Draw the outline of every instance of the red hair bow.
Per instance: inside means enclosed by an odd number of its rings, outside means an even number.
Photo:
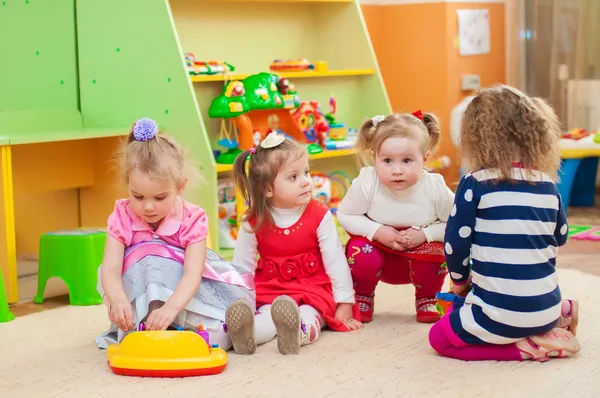
[[[424,121],[423,116],[423,114],[421,110],[418,110],[414,112],[411,114],[419,119],[419,120]]]

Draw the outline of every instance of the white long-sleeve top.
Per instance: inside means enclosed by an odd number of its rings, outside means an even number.
[[[407,189],[399,191],[392,191],[380,183],[374,167],[364,167],[357,178],[353,180],[351,187],[339,205],[337,215],[340,225],[351,234],[372,240],[377,230],[383,225],[399,228],[406,228],[411,227],[423,229],[428,242],[438,241],[443,243],[446,223],[452,209],[454,200],[454,194],[446,185],[443,177],[439,174],[423,171],[417,183],[413,186]]]
[[[332,283],[333,296],[336,303],[354,303],[354,293],[352,280],[349,267],[339,237],[337,229],[330,212],[326,212],[318,228],[317,232],[324,268]],[[257,266],[258,252],[258,244],[257,239],[248,223],[243,223],[239,230],[237,242],[234,252],[233,263],[249,270],[254,274]],[[302,206],[291,209],[283,209],[271,208],[270,213],[277,228],[288,228],[297,223],[307,206]]]

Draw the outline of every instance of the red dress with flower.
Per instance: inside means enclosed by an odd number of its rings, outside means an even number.
[[[331,280],[327,274],[323,262],[317,232],[319,226],[324,216],[329,210],[326,206],[315,200],[311,200],[298,221],[293,225],[287,228],[280,228],[272,223],[267,222],[255,234],[257,240],[260,257],[255,275],[255,283],[257,307],[270,304],[278,297],[282,295],[288,295],[299,305],[309,305],[317,309],[331,329],[339,331],[348,331],[347,327],[335,318],[337,305],[334,300]],[[360,320],[360,314],[356,303],[353,308],[355,319]]]

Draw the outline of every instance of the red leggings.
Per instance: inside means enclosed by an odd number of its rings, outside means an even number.
[[[348,242],[346,248],[346,255],[350,266],[355,288],[356,294],[362,296],[369,296],[374,292],[377,285],[380,280],[386,283],[395,285],[412,283],[415,287],[416,300],[424,298],[434,298],[436,293],[442,288],[447,271],[445,267],[441,267],[442,262],[430,262],[411,259],[402,253],[390,253],[361,238],[351,238]]]

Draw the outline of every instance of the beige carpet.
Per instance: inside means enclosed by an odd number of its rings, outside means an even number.
[[[302,349],[300,355],[283,357],[278,353],[275,341],[260,347],[253,357],[229,356],[229,365],[224,374],[202,378],[174,379],[145,379],[114,376],[106,365],[104,352],[95,347],[94,336],[107,326],[104,307],[67,307],[26,316],[6,324],[0,324],[0,396],[5,397],[179,397],[296,397],[400,397],[438,396],[442,397],[567,396],[600,397],[600,278],[569,270],[561,270],[561,285],[565,296],[576,297],[581,301],[582,322],[578,335],[584,350],[575,358],[538,363],[503,363],[493,362],[467,363],[438,357],[427,344],[428,325],[416,324],[412,310],[411,288],[381,285],[377,295],[377,309],[375,321],[358,333],[325,332],[316,344]]]

